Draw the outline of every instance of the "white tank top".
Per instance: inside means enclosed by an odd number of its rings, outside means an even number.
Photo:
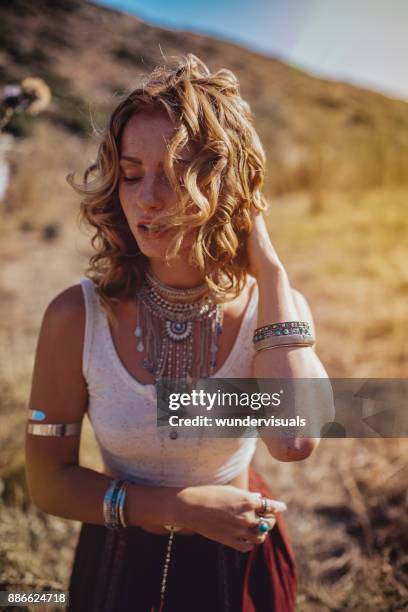
[[[118,355],[113,341],[106,314],[99,301],[93,282],[89,279],[82,279],[81,284],[86,304],[86,321],[82,369],[87,385],[89,395],[88,414],[96,436],[105,466],[111,474],[127,478],[136,484],[166,486],[189,486],[209,484],[223,484],[231,480],[249,465],[256,448],[257,438],[215,438],[207,436],[199,438],[186,437],[179,433],[175,439],[169,435],[170,427],[157,427],[156,387],[152,384],[143,384],[137,381],[124,366]],[[252,292],[239,331],[232,349],[224,364],[214,374],[213,378],[250,378],[252,361],[255,351],[252,342],[252,337],[256,324],[258,297],[258,286]]]

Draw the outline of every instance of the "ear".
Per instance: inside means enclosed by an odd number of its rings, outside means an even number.
[[[309,323],[312,335],[316,338],[316,333],[315,326],[311,310],[309,305],[305,297],[296,289],[292,289],[292,294],[296,307],[298,314],[299,321],[305,321]],[[316,344],[312,347],[314,351],[316,348]]]

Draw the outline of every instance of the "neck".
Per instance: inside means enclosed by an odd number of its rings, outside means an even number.
[[[198,286],[205,282],[204,276],[195,268],[184,262],[177,262],[167,265],[164,261],[156,259],[149,259],[149,265],[151,272],[162,282],[172,287],[182,289],[193,288]]]

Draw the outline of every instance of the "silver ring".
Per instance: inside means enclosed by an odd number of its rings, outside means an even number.
[[[259,516],[260,515],[269,514],[273,512],[272,507],[268,498],[264,496],[261,496],[262,508],[255,513]]]

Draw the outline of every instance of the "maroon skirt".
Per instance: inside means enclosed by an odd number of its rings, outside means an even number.
[[[186,536],[175,533],[168,572],[164,601],[163,612],[271,612],[292,612],[295,608],[296,580],[294,555],[286,533],[282,516],[277,514],[277,522],[263,543],[255,546],[250,552],[243,553],[197,534]],[[68,612],[150,612],[160,608],[160,588],[168,538],[167,534],[152,534],[138,527],[130,527],[118,533],[99,525],[83,524],[81,529],[70,580]],[[250,466],[249,490],[259,492],[268,497],[274,497],[262,477]]]

